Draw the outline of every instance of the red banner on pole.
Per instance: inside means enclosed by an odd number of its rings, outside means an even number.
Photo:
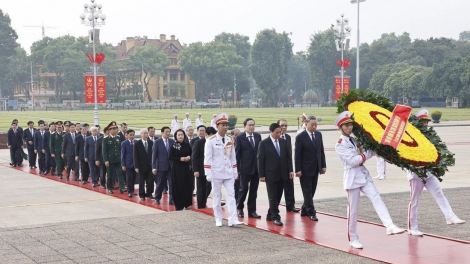
[[[335,77],[335,100],[338,100],[341,96],[342,95],[341,90],[341,77]],[[343,82],[344,80],[343,87],[343,93],[348,94],[350,89],[350,78],[348,75],[347,77],[343,77]]]
[[[85,75],[85,103],[90,104],[94,104],[94,76],[92,75]],[[106,76],[97,76],[97,103],[100,104],[105,104],[106,102]]]
[[[396,105],[389,122],[385,130],[380,143],[384,145],[388,145],[393,147],[393,148],[397,149],[402,140],[404,134],[408,123],[408,119],[411,113],[412,108],[407,106],[401,105]]]

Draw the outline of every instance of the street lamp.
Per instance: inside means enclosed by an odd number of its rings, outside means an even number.
[[[344,14],[341,14],[341,18],[336,19],[337,25],[334,29],[336,37],[338,38],[336,41],[336,46],[338,51],[341,51],[341,71],[340,69],[341,77],[341,94],[345,93],[344,92],[344,72],[345,66],[343,62],[344,62],[344,50],[347,50],[349,47],[349,40],[348,36],[350,35],[351,29],[348,25],[349,20],[346,18],[344,18]]]
[[[96,31],[95,33],[95,28],[105,24],[106,15],[102,13],[102,5],[95,2],[95,0],[90,0],[91,4],[85,3],[84,6],[84,13],[81,14],[80,17],[84,25],[93,27],[91,31],[89,31],[91,38],[93,49],[93,65],[94,87],[94,126],[99,125],[98,109],[97,96],[97,85],[96,58],[95,43],[96,39],[95,37]],[[85,14],[88,13],[88,18]],[[88,21],[85,20],[86,17]]]
[[[356,76],[356,89],[359,89],[360,77],[360,34],[359,22],[360,6],[360,2],[364,2],[367,0],[351,0],[352,5],[357,3],[357,57]]]

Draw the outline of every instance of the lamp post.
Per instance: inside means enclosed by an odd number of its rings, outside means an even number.
[[[97,98],[97,76],[96,67],[97,69],[95,45],[96,40],[95,36],[96,36],[95,28],[105,24],[106,15],[102,14],[102,5],[95,2],[95,0],[90,0],[91,4],[85,3],[84,6],[84,13],[81,14],[80,17],[84,25],[93,27],[91,31],[89,31],[93,48],[93,61],[94,95],[94,126],[99,125],[98,107]],[[84,21],[86,17],[89,21]],[[86,13],[89,13],[88,17],[87,18]]]
[[[356,89],[359,89],[360,79],[360,30],[359,25],[360,19],[360,2],[364,2],[367,0],[351,0],[352,5],[357,3],[357,55],[356,74]]]
[[[337,25],[334,29],[336,37],[338,38],[336,41],[336,46],[338,51],[341,51],[341,71],[340,69],[341,77],[341,94],[345,93],[344,92],[344,69],[345,69],[343,61],[344,61],[344,50],[347,50],[349,47],[349,40],[347,37],[350,35],[351,29],[348,25],[349,20],[346,18],[344,18],[344,14],[341,14],[341,18],[336,19]]]

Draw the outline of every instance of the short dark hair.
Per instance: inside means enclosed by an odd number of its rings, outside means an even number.
[[[98,124],[99,125],[95,125],[95,127],[100,128],[102,127]]]
[[[278,123],[280,126],[280,122],[284,121],[285,122],[287,123],[287,120],[285,119],[280,119],[277,121],[277,125]]]
[[[206,134],[209,135],[213,135],[217,133],[216,129],[214,127],[210,126],[211,127],[207,127],[206,130]]]
[[[52,127],[50,126],[55,125],[55,122],[51,122],[50,124],[49,122],[49,127]]]
[[[249,117],[245,119],[243,123],[244,127],[246,126],[249,121],[253,121],[255,123],[254,119]]]
[[[272,132],[276,131],[274,130],[281,127],[280,126],[280,125],[276,123],[272,123],[269,127],[269,131]]]
[[[89,127],[89,124],[88,123],[84,123],[83,126],[85,127]]]
[[[199,125],[197,128],[198,131],[199,129],[199,128],[203,127],[203,128],[207,129],[206,126],[202,125]]]
[[[176,130],[173,136],[174,136],[175,141],[176,140],[177,134],[178,132],[182,132],[185,138],[186,138],[186,134],[184,130],[180,128],[181,129]]]
[[[123,124],[122,122],[120,126],[122,127],[123,126],[127,126],[127,123],[123,122]]]
[[[151,129],[155,129],[155,127],[151,126],[150,126],[146,129],[149,131]]]
[[[130,129],[126,131],[126,134],[135,133],[135,131],[131,129]]]
[[[46,124],[43,122],[38,122],[38,124],[39,126],[44,125]]]
[[[166,126],[162,127],[161,130],[162,134],[166,129],[170,129],[170,131],[171,131],[170,127]]]
[[[69,127],[74,126],[76,126],[76,124],[72,123],[71,124],[70,122]],[[79,123],[78,122],[78,124],[79,124]]]
[[[107,132],[108,130],[109,129],[105,126],[103,129],[103,133]]]
[[[33,124],[34,126],[34,122],[33,121],[29,121],[28,120],[27,125]]]
[[[75,125],[76,127],[76,125],[80,125],[81,123],[80,122],[76,122]],[[71,122],[71,124],[72,124],[72,123]]]

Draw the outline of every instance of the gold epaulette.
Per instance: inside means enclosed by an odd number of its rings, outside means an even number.
[[[52,131],[54,132],[51,132],[51,134],[56,134],[56,131]]]
[[[215,137],[216,135],[215,134],[208,137],[209,140]]]
[[[104,135],[104,138],[108,138],[110,136],[108,135]]]

